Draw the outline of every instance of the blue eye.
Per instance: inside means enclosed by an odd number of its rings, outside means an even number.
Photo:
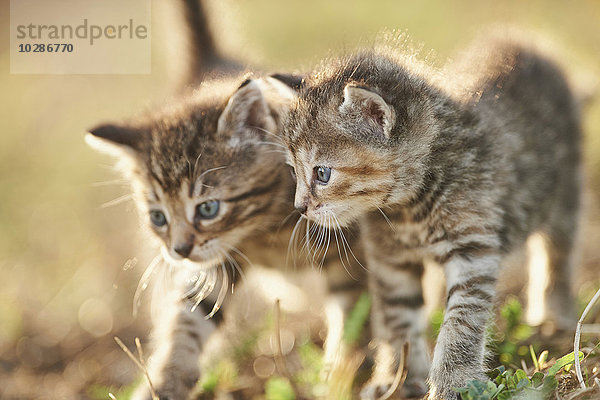
[[[157,210],[154,210],[150,211],[150,217],[151,221],[155,226],[160,227],[161,227],[167,224],[166,216],[165,215],[162,211]]]
[[[202,219],[210,219],[214,218],[218,214],[220,203],[218,200],[210,200],[200,204],[196,207],[197,215]]]
[[[331,173],[331,168],[319,166],[318,166],[314,168],[314,173],[317,181],[324,184],[328,183]]]

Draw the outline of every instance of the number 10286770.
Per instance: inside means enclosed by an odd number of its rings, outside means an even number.
[[[73,44],[68,43],[60,44],[54,44],[56,43],[48,44],[42,44],[36,43],[32,44],[27,43],[23,44],[19,44],[18,47],[20,53],[69,53],[73,52],[74,48]]]

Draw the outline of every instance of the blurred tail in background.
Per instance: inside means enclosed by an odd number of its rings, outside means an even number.
[[[182,82],[184,86],[193,85],[197,84],[204,80],[211,75],[224,74],[241,71],[242,67],[240,63],[223,56],[218,49],[210,29],[207,17],[205,2],[204,0],[178,0],[185,20],[186,37],[188,50],[189,61]]]

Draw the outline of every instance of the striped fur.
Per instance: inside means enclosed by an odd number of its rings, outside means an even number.
[[[285,150],[277,135],[282,115],[294,93],[280,82],[270,78],[246,81],[240,78],[203,83],[194,94],[126,124],[105,124],[91,130],[91,134],[119,149],[122,159],[128,161],[126,171],[132,180],[138,205],[150,228],[163,242],[163,254],[176,270],[188,268],[209,274],[226,272],[231,283],[241,274],[224,269],[223,265],[248,267],[248,262],[279,268],[287,264],[289,239],[294,226],[291,219],[294,182],[289,168],[285,163]],[[200,377],[198,361],[207,339],[223,320],[222,311],[213,314],[213,306],[221,302],[219,289],[223,283],[223,275],[216,274],[216,282],[209,280],[186,297],[181,295],[190,287],[175,288],[175,296],[161,312],[161,318],[155,325],[153,336],[157,347],[152,358],[151,377],[161,399],[185,399]],[[329,252],[320,252],[314,261],[329,274],[333,303],[337,303],[343,314],[361,292],[361,282],[351,279],[344,269],[349,267],[353,276],[360,276],[361,270],[356,259],[340,260],[336,248],[330,247]],[[220,200],[220,211],[214,219],[204,220],[198,218],[196,206],[207,200]],[[329,326],[333,336],[327,338],[326,352],[332,358],[325,363],[334,364],[341,338],[342,328]],[[148,215],[150,210],[161,210],[166,216],[168,224],[162,227],[151,225]],[[207,284],[217,288],[193,311],[198,295]],[[150,399],[148,390],[144,385],[135,393],[134,400]],[[187,255],[180,255],[182,246],[188,246]],[[298,258],[298,268],[309,264]],[[352,243],[353,250],[359,258],[359,249]],[[210,320],[204,317],[214,314]]]
[[[428,375],[430,399],[457,399],[454,389],[475,378],[484,378],[485,332],[495,298],[495,285],[503,257],[522,245],[530,233],[542,231],[552,242],[551,282],[547,300],[557,308],[548,318],[562,324],[574,318],[569,287],[569,268],[579,209],[580,175],[580,122],[573,97],[559,69],[543,55],[513,40],[491,40],[471,54],[470,70],[444,77],[394,50],[369,51],[324,63],[324,68],[311,76],[293,105],[283,133],[297,177],[295,204],[313,221],[335,218],[343,226],[359,219],[369,272],[369,287],[373,297],[372,327],[375,337],[398,352],[407,339],[412,343],[406,392],[417,395]],[[447,283],[446,314],[430,367],[422,337],[423,328],[421,276],[424,258],[443,264]],[[374,399],[392,383],[394,362],[388,368],[376,367],[376,374],[362,392],[363,398]],[[315,166],[332,168],[327,184],[315,179]]]

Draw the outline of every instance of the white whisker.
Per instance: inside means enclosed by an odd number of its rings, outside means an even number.
[[[357,258],[352,250],[350,245],[345,237],[345,236],[337,218],[332,213],[332,215],[336,222],[337,226],[340,230],[340,234],[354,260],[366,271],[368,270],[363,266],[363,265]]]
[[[261,127],[255,126],[250,127],[253,128],[270,135],[270,136],[274,137],[277,141],[282,142],[282,138],[276,134],[265,129]]]
[[[196,279],[194,285],[186,292],[184,294],[181,298],[185,299],[189,297],[195,297],[195,293],[197,293],[201,286],[205,283],[206,279],[206,273],[203,271],[198,271],[198,276],[196,276]]]
[[[261,141],[257,142],[254,142],[254,144],[269,145],[276,146],[284,149],[287,151],[288,148],[285,146],[279,143],[270,142],[266,141]]]
[[[308,256],[312,265],[314,265],[315,255],[321,230],[319,224],[315,222],[310,239],[312,241],[309,243],[308,250]]]
[[[390,220],[386,214],[383,211],[380,207],[377,207],[377,208],[382,215],[393,232],[396,232],[395,228],[392,224]]]
[[[134,294],[133,303],[133,317],[135,318],[141,304],[141,297],[143,293],[147,288],[150,282],[151,277],[155,271],[156,266],[162,261],[162,255],[157,255],[150,263],[142,275],[139,281]]]
[[[192,308],[191,307],[191,312],[194,312],[198,305],[212,293],[216,284],[217,277],[216,274],[216,268],[210,268],[206,273],[207,277],[206,281],[198,293],[194,296],[196,301]]]
[[[204,319],[211,319],[220,308],[223,302],[227,292],[229,284],[229,278],[224,263],[221,263],[221,272],[222,274],[221,287],[218,294],[217,299],[214,305],[212,311]]]
[[[323,249],[323,245],[326,239],[325,237],[326,235],[326,229],[322,223],[324,218],[323,216],[319,222],[319,231],[320,229],[319,235],[317,239],[317,243],[315,247],[315,251],[313,260],[313,264],[315,265],[319,265],[319,264],[316,260],[318,259],[320,254]]]
[[[201,178],[207,174],[211,172],[212,172],[223,169],[227,168],[229,166],[219,166],[221,167],[217,167],[211,168],[205,171],[196,178],[196,180],[200,179]]]
[[[231,266],[234,273],[234,275],[236,271],[239,273],[242,280],[245,280],[246,278],[242,268],[241,268],[239,264],[235,259],[235,258],[228,254],[225,254],[225,257]]]
[[[237,247],[227,244],[226,245],[229,250],[234,252],[244,259],[249,265],[253,265],[252,261],[240,250]],[[240,273],[244,274],[243,273],[240,268]],[[236,264],[237,266],[237,261]]]
[[[197,157],[194,164],[193,169],[193,175],[195,176],[199,160],[202,154],[200,153]]]
[[[310,259],[311,253],[311,244],[312,240],[315,235],[315,234],[318,229],[318,224],[313,224],[308,230],[308,224],[309,220],[307,218],[307,229],[306,242],[304,246],[303,246],[307,253],[306,254],[307,259]]]
[[[336,246],[337,248],[340,261],[344,269],[349,275],[353,280],[354,278],[346,266],[343,259],[340,248],[340,241],[338,238],[338,236],[337,229],[334,229],[334,233],[336,241]]]
[[[279,225],[278,228],[278,234],[280,230],[287,222],[297,211],[295,210],[293,210],[285,217]]]
[[[298,228],[301,223],[303,219],[303,215],[300,215],[300,216],[293,229],[288,242],[288,247],[286,257],[286,269],[289,264],[289,260],[290,252],[292,248],[292,244],[293,245],[294,253],[294,267],[296,266],[297,248],[297,244],[296,235]]]
[[[190,181],[190,183],[193,179],[192,171],[192,167],[191,162],[187,158],[186,156],[186,161],[188,165],[188,178]]]
[[[329,212],[326,217],[327,217],[327,242],[320,264],[319,269],[322,270],[328,251],[330,245],[331,237],[331,218],[329,214]]]
[[[95,182],[90,185],[93,187],[111,186],[113,185],[130,186],[130,182],[126,180],[120,179],[117,179],[113,180],[99,182]]]
[[[117,205],[130,200],[133,199],[133,194],[126,194],[110,201],[106,202],[101,205],[101,208],[105,208]]]

